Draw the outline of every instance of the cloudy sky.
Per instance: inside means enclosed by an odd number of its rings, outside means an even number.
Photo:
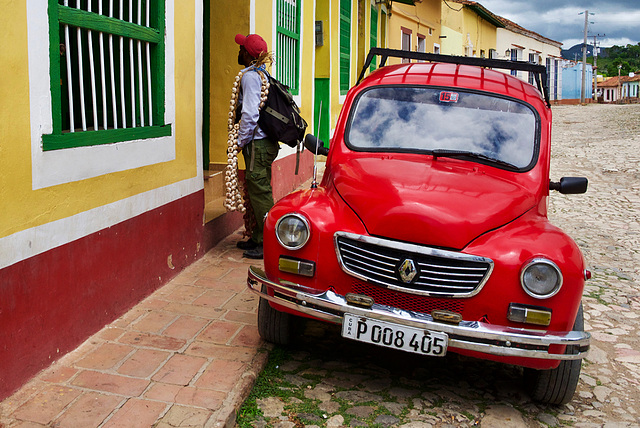
[[[640,42],[640,0],[476,0],[482,5],[494,13],[504,17],[530,30],[549,38],[563,43],[563,49],[568,49],[574,45],[583,42],[584,30],[584,11],[589,10],[589,43],[592,44],[594,35],[598,36],[599,46],[606,47],[617,45],[636,44]]]

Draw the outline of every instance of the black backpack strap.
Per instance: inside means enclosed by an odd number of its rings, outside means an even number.
[[[250,172],[253,172],[255,161],[255,144],[254,142],[256,133],[257,133],[258,124],[256,122],[256,126],[254,129],[252,137],[250,144],[251,144],[250,163],[248,167]],[[260,76],[260,72],[264,71],[257,68],[253,68],[253,71],[256,71]],[[264,72],[266,73],[266,69]]]

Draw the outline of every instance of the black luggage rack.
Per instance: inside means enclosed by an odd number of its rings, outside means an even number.
[[[545,101],[548,107],[551,107],[550,103],[547,78],[547,71],[545,66],[534,64],[529,62],[467,57],[436,54],[392,49],[378,48],[371,48],[358,78],[356,85],[360,83],[371,64],[375,56],[380,56],[379,68],[385,66],[388,57],[392,57],[424,61],[468,65],[488,68],[492,68],[521,71],[525,71],[533,73],[538,89],[543,95]]]

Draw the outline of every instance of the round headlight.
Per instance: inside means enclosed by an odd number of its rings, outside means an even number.
[[[281,245],[286,248],[292,250],[296,250],[301,248],[308,242],[310,235],[310,229],[308,220],[303,216],[299,214],[287,214],[278,220],[276,227],[276,236]]]
[[[562,285],[563,278],[559,268],[556,264],[549,260],[540,258],[531,261],[524,266],[521,273],[521,283],[523,288],[526,293],[535,298],[542,299],[551,297],[557,293]]]

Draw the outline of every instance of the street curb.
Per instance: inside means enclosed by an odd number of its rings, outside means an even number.
[[[267,364],[272,345],[264,343],[258,348],[256,353],[246,370],[240,377],[238,382],[228,394],[221,407],[209,420],[205,427],[208,428],[232,428],[236,426],[236,420],[238,411],[248,396],[252,389],[257,378]]]

